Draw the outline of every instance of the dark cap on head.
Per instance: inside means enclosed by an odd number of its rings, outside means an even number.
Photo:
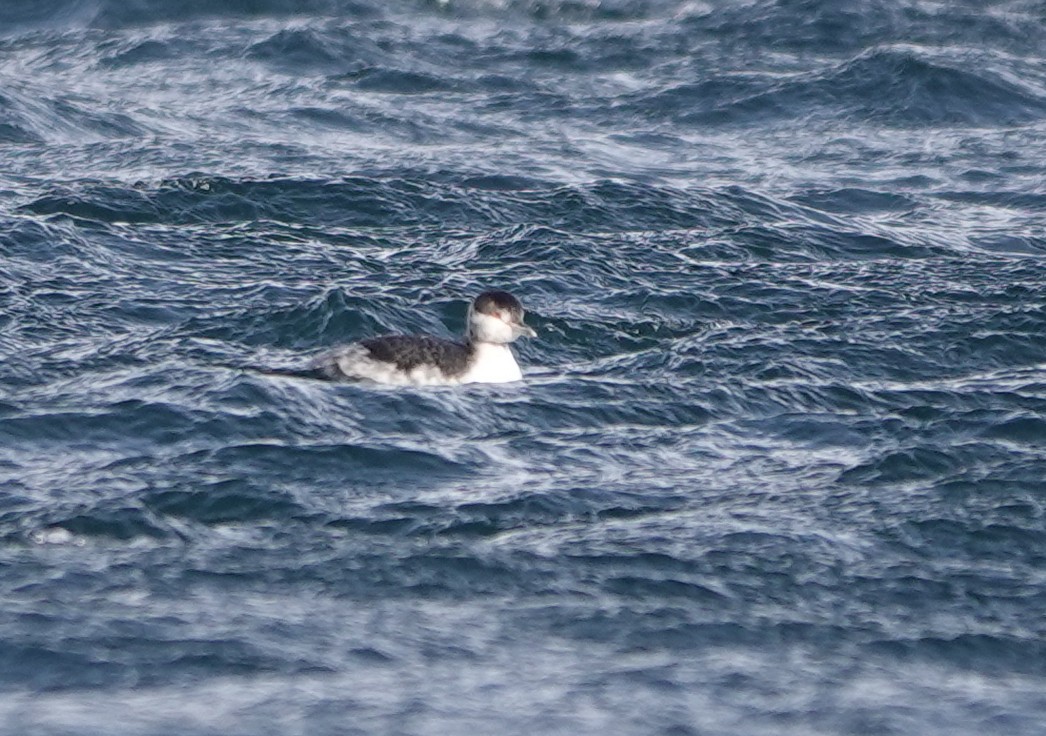
[[[474,310],[480,313],[492,315],[499,311],[508,311],[518,319],[522,319],[523,311],[522,305],[518,299],[508,292],[499,290],[492,290],[481,293],[474,301]]]

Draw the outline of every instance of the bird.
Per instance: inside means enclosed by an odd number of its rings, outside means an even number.
[[[453,385],[476,383],[504,383],[522,380],[523,375],[509,344],[521,337],[536,337],[538,333],[524,322],[524,310],[519,300],[509,292],[500,290],[487,290],[475,297],[468,309],[466,333],[462,342],[428,335],[387,335],[364,339],[329,351],[315,361],[313,367],[323,377],[333,380],[364,380],[382,384],[406,386]]]

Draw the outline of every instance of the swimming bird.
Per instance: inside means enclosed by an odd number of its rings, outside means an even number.
[[[522,372],[509,345],[521,336],[536,337],[536,332],[524,322],[524,310],[518,299],[506,291],[493,290],[482,293],[474,299],[468,310],[465,341],[448,340],[428,335],[389,335],[365,339],[334,350],[318,359],[314,366],[326,378],[345,380],[362,379],[391,385],[450,385],[472,383],[499,383],[522,380]]]

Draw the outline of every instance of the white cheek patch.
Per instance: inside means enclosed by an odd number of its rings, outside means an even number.
[[[516,337],[511,326],[497,316],[475,313],[472,316],[472,335],[474,339],[481,342],[502,343],[512,342]]]

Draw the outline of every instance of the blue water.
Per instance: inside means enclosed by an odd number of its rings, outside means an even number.
[[[726,736],[836,734],[1043,734],[1046,713],[1046,10],[1041,2],[550,0],[8,0],[0,5],[0,735],[649,734]],[[399,390],[290,377],[322,349],[380,332],[460,333],[468,300],[484,288],[506,288],[521,298],[541,338],[518,344],[523,384]]]

